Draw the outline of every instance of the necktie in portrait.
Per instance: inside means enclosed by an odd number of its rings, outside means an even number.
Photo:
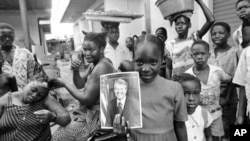
[[[118,114],[121,114],[123,109],[122,108],[122,103],[120,102],[118,102],[118,108],[117,106],[118,110]]]

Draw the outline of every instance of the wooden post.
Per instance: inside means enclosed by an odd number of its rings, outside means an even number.
[[[27,14],[27,5],[26,0],[19,0],[20,11],[21,15],[21,19],[23,28],[24,34],[25,47],[29,50],[32,51],[31,48],[30,34],[28,21]]]
[[[146,0],[145,3],[145,18],[146,32],[151,34],[151,15],[150,4],[150,0]]]

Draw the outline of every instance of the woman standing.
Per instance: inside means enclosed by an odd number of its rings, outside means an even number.
[[[191,46],[195,40],[202,39],[202,38],[207,32],[214,22],[215,20],[212,13],[211,12],[202,0],[195,0],[202,10],[203,11],[206,18],[206,21],[202,27],[202,28],[196,31],[190,36],[188,34],[192,24],[190,18],[188,14],[176,14],[176,15],[172,17],[172,22],[173,21],[175,25],[175,29],[178,35],[175,39],[167,42],[166,47],[166,53],[165,51],[168,60],[169,60],[167,65],[166,72],[167,78],[175,77],[182,73],[183,73],[188,69],[194,64],[192,59],[190,55],[190,50]]]

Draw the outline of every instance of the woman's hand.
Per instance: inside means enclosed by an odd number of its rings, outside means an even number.
[[[63,79],[59,78],[57,78],[49,80],[48,85],[48,87],[53,89],[54,88],[58,88],[65,87],[65,83]]]
[[[78,60],[74,60],[71,65],[72,70],[75,71],[79,71],[80,66],[82,62],[80,61],[82,60],[76,59]]]
[[[56,114],[48,110],[44,110],[46,109],[42,110],[36,111],[34,113],[37,119],[40,123],[45,124],[50,122],[56,118]]]

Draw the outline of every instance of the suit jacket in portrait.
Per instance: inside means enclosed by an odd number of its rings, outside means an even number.
[[[125,121],[129,121],[129,125],[130,127],[141,126],[140,121],[140,114],[139,105],[139,101],[134,98],[132,98],[128,96],[126,96],[126,98],[123,110],[121,114],[125,119]],[[108,104],[108,113],[106,118],[107,118],[106,126],[111,127],[113,126],[113,122],[116,114],[118,114],[118,110],[119,112],[117,105],[117,98],[113,98]]]

